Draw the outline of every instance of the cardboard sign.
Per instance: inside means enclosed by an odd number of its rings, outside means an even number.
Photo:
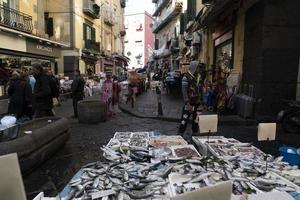
[[[200,133],[215,133],[217,132],[218,120],[218,115],[199,115],[198,117],[198,121],[199,129]]]
[[[226,181],[228,182],[223,182],[210,187],[208,187],[197,190],[190,192],[185,193],[177,196],[173,198],[170,199],[173,200],[194,200],[198,199],[209,200],[231,200],[232,190],[232,182],[230,181]]]
[[[8,155],[0,156],[0,175],[1,179],[0,184],[0,196],[2,200],[26,200],[26,197],[22,178],[18,160],[17,154],[10,154]]]
[[[258,141],[271,141],[275,140],[276,136],[276,123],[260,123],[258,126]]]

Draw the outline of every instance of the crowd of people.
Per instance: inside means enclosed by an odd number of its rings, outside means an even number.
[[[45,117],[48,116],[53,116],[54,114],[52,110],[54,100],[58,101],[59,93],[59,82],[50,69],[44,69],[41,64],[34,64],[29,68],[22,68],[20,71],[14,70],[11,75],[9,80],[8,80],[6,89],[9,96],[8,114],[15,115],[17,119],[22,120]]]
[[[73,80],[70,81],[61,76],[54,75],[50,67],[39,64],[30,64],[30,66],[15,68],[8,73],[5,80],[5,93],[9,99],[8,112],[6,114],[13,115],[21,122],[36,118],[39,118],[56,115],[53,109],[56,105],[60,105],[65,96],[64,93],[71,94],[74,113],[72,117],[77,119],[78,115],[77,106],[78,102],[89,96],[93,96],[103,102],[107,105],[107,116],[114,116],[119,111],[119,102],[129,103],[130,102],[133,108],[136,95],[143,90],[141,84],[141,77],[133,70],[129,70],[126,74],[126,78],[114,76],[112,73],[89,74],[85,75],[81,74],[79,70],[75,70],[74,73]],[[65,91],[65,85],[68,85],[68,92]],[[1,71],[1,76],[7,74]]]

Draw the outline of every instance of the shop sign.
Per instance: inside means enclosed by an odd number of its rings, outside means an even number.
[[[227,31],[233,28],[234,26],[234,19],[233,15],[229,15],[231,16],[227,16],[225,19],[218,23],[214,29],[212,35],[214,41],[216,39],[222,35]]]
[[[214,41],[214,45],[217,46],[231,39],[232,39],[232,31],[230,31],[226,33]]]
[[[60,58],[60,48],[58,47],[49,45],[35,41],[31,40],[27,40],[26,43],[26,48],[28,53],[36,54],[41,55],[58,58],[59,56]]]

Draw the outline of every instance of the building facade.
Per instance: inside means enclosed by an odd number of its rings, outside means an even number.
[[[143,68],[148,63],[150,58],[153,51],[154,43],[154,35],[152,32],[152,27],[154,22],[152,17],[149,13],[146,12],[142,13],[131,14],[125,15],[125,23],[126,35],[124,43],[125,43],[125,49],[124,54],[130,58],[129,68]]]
[[[201,1],[193,0],[152,0],[156,4],[155,9],[153,15],[156,20],[153,27],[153,33],[155,33],[155,50],[153,56],[156,61],[155,65],[167,69],[172,70],[176,70],[180,69],[180,66],[185,63],[185,59],[182,58],[188,53],[185,47],[186,40],[190,40],[189,39],[184,32],[190,21],[193,21],[197,13],[197,10],[201,9],[202,5]]]
[[[55,29],[59,32],[66,30],[70,31],[70,36],[60,35],[65,39],[69,39],[70,47],[63,49],[61,62],[59,64],[61,66],[59,72],[71,77],[75,69],[79,69],[84,74],[92,74],[102,72],[116,72],[115,68],[118,66],[124,67],[125,63],[126,63],[122,56],[124,47],[123,45],[124,19],[124,8],[126,4],[124,0],[115,0],[111,1],[99,0],[71,0],[67,1],[64,1],[57,4],[53,3],[47,5],[47,9],[50,17],[61,19],[62,27]],[[65,19],[61,13],[69,13],[69,18]],[[121,61],[120,61],[119,56],[121,57]]]
[[[124,57],[124,37],[126,33],[124,23],[124,10],[126,6],[126,0],[113,0],[109,1],[103,0],[101,2],[102,7],[101,12],[102,29],[101,36],[101,52],[100,67],[99,71],[111,73],[116,74],[120,74],[126,67],[128,61],[126,57]]]
[[[299,44],[300,32],[299,30],[300,18],[298,10],[300,1],[294,0],[284,2],[279,0],[253,0],[245,1],[225,0],[205,1],[206,6],[200,11],[192,24],[185,31],[194,40],[195,33],[199,32],[201,41],[198,45],[197,59],[206,64],[207,68],[207,80],[213,83],[219,88],[233,92],[231,89],[236,88],[239,92],[254,98],[255,104],[253,115],[259,118],[268,115],[276,115],[283,106],[282,99],[296,100],[300,96],[299,81],[300,83],[299,66],[300,47]]]

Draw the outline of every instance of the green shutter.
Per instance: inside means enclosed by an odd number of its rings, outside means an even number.
[[[188,0],[187,11],[187,22],[192,21],[193,21],[196,16],[196,10],[197,4],[197,0]]]
[[[95,35],[96,37],[95,32],[96,31],[95,28],[91,27],[91,39],[92,41],[96,41]]]
[[[183,34],[185,30],[184,23],[185,25],[185,18],[184,20],[185,16],[185,13],[182,13],[180,16],[180,34]]]
[[[83,26],[83,38],[86,42],[87,38],[87,24],[84,23]]]

